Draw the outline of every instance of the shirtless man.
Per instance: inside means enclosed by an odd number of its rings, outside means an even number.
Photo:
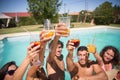
[[[55,30],[55,37],[54,38],[49,45],[49,52],[50,50],[49,55],[47,61],[47,66],[46,64],[47,69],[48,79],[51,80],[64,80],[65,78],[64,70],[64,66],[63,55],[60,53],[62,53],[63,43],[59,40],[60,36],[63,36],[61,33],[65,31],[65,29],[66,29],[68,28],[64,27],[66,25],[62,24],[58,24],[58,25]],[[66,35],[67,36],[68,36],[67,32]]]
[[[73,62],[73,52],[75,48],[73,45],[75,44],[71,42],[69,40],[67,46],[68,52],[68,54],[66,60],[68,71],[70,72],[71,78],[73,80],[108,80],[108,77],[107,76],[100,66],[93,61],[88,60],[89,56],[89,54],[87,49],[88,48],[84,46],[80,46],[77,51],[78,61],[79,62]]]

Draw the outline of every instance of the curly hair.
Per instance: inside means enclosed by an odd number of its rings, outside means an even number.
[[[102,58],[104,62],[103,55],[104,55],[106,51],[110,49],[111,50],[114,52],[114,57],[111,61],[111,62],[113,65],[117,65],[120,59],[120,55],[118,49],[116,47],[112,46],[105,46],[100,53],[100,55]]]
[[[14,65],[17,67],[16,63],[14,62],[16,61],[12,61],[10,62],[9,62],[4,65],[3,66],[0,70],[0,80],[4,80],[4,78],[6,74],[6,73],[8,70],[9,66]]]
[[[119,62],[116,67],[119,71],[120,69],[120,59]]]

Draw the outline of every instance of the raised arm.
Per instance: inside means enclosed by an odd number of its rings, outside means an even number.
[[[66,46],[68,51],[67,59],[66,57],[67,68],[70,73],[75,67],[75,65],[73,61],[73,52],[75,48],[75,47],[71,45],[75,45],[69,41],[68,42]]]
[[[102,58],[97,51],[97,49],[95,45],[93,44],[89,44],[87,45],[88,51],[89,53],[93,53],[93,54],[96,59],[96,60],[101,67],[103,65],[103,61]]]
[[[49,51],[48,61],[52,61],[54,58],[56,52],[57,44],[58,41],[60,37],[56,36],[55,37],[52,43],[50,48],[49,49],[50,53]]]
[[[55,36],[49,50],[50,50],[49,56],[48,59],[50,61],[52,61],[54,56],[55,56],[56,53],[57,43],[60,37],[60,36],[64,36],[61,34],[66,31],[64,30],[68,28],[65,27],[65,24],[60,23],[60,25],[59,23],[55,29]],[[68,35],[67,33],[64,37],[68,36]]]
[[[51,38],[45,38],[44,32],[46,32],[44,30],[40,32],[40,37],[41,47],[39,55],[39,59],[42,65],[44,62],[44,56],[47,43],[47,42],[51,40]]]
[[[94,52],[93,54],[97,61],[100,66],[104,66],[102,65],[104,64],[102,59],[98,52]]]
[[[26,80],[34,80],[34,78],[36,75],[35,76],[37,69],[40,67],[38,66],[34,66],[34,65],[30,67],[27,73]]]
[[[15,71],[13,80],[22,80],[24,74],[27,69],[28,65],[30,64],[31,60],[37,56],[40,51],[39,47],[40,49],[40,45],[39,45],[35,47],[34,46],[33,48],[34,44],[33,42],[31,45],[30,43],[30,47],[29,45],[27,55],[21,64],[16,71]]]

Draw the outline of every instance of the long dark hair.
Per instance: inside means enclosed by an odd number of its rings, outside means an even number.
[[[104,62],[103,56],[108,49],[112,50],[114,53],[114,57],[111,61],[111,62],[113,65],[117,65],[120,59],[120,55],[118,49],[116,47],[112,46],[105,46],[100,53],[100,55],[102,58]]]
[[[0,70],[0,80],[4,80],[4,78],[6,74],[6,73],[8,70],[9,66],[14,65],[17,67],[16,63],[14,61],[10,61],[12,62],[9,62],[4,65],[3,66]]]

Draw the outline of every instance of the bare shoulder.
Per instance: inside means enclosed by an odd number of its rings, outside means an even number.
[[[77,66],[80,64],[78,62],[74,62],[74,65]]]
[[[100,65],[96,62],[95,61],[91,61],[89,64],[93,66],[94,68],[98,68],[102,69]]]
[[[92,65],[92,66],[94,70],[96,73],[103,72],[105,73],[101,66],[99,64],[95,63],[93,64]]]
[[[99,64],[95,61],[91,60],[89,60],[87,66],[87,67],[94,66],[98,65]]]

